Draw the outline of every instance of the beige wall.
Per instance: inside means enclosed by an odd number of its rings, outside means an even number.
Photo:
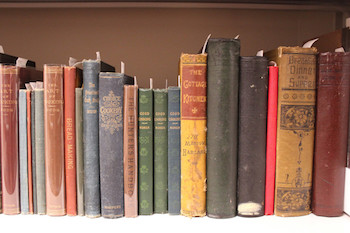
[[[167,78],[170,85],[175,85],[178,73],[178,59],[181,52],[194,53],[199,51],[207,35],[211,33],[213,37],[233,37],[240,34],[242,48],[241,55],[253,55],[260,49],[269,50],[281,45],[299,45],[306,39],[334,30],[336,22],[335,12],[320,11],[258,10],[212,9],[188,9],[135,8],[59,9],[0,9],[0,43],[7,53],[29,58],[36,61],[39,69],[46,63],[67,63],[69,55],[79,59],[94,58],[96,51],[100,51],[103,60],[116,66],[119,71],[121,60],[125,62],[127,74],[138,76],[139,87],[148,87],[148,77],[154,78],[154,87],[163,87]]]

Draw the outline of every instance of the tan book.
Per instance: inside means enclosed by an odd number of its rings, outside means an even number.
[[[276,216],[299,216],[311,213],[311,197],[313,156],[315,123],[316,79],[316,56],[317,50],[313,48],[289,47],[280,47],[275,50],[266,53],[265,55],[271,60],[275,61],[279,67],[277,133],[276,160],[275,212]]]

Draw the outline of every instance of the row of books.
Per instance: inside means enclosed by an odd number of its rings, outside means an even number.
[[[236,216],[258,216],[274,214],[281,216],[298,216],[312,213],[324,216],[338,216],[343,214],[349,110],[350,54],[343,52],[317,53],[316,48],[280,47],[261,56],[240,57],[240,41],[236,39],[209,39],[201,54],[182,54],[180,58],[180,87],[171,87],[164,89],[138,88],[136,80],[123,72],[117,73],[114,68],[100,60],[83,60],[81,72],[76,66],[44,65],[43,82],[33,82],[26,85],[27,89],[19,89],[21,69],[15,66],[0,65],[1,131],[2,206],[4,214],[33,213],[55,215],[85,215],[89,217],[103,216],[108,218],[129,217],[159,213],[181,214],[189,217],[204,216],[226,218]]]

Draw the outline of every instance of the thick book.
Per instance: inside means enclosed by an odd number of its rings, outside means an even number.
[[[180,214],[181,204],[181,174],[180,145],[180,91],[180,87],[168,87],[168,210],[169,214],[176,215]]]
[[[16,56],[11,55],[3,53],[0,53],[0,63],[5,64],[9,64],[16,65],[16,64],[18,57]],[[35,68],[36,64],[34,61],[30,60],[28,60],[26,64],[27,67],[31,67]]]
[[[276,155],[276,147],[277,125],[277,113],[278,91],[278,66],[270,66],[269,69],[268,92],[267,120],[266,153],[266,168],[265,191],[265,215],[273,215],[274,211],[274,203],[275,181]]]
[[[99,73],[106,71],[114,72],[114,68],[109,66],[99,60],[83,60],[83,81],[84,85],[83,92],[83,124],[84,166],[84,203],[86,216],[91,217],[97,217],[101,215],[100,184],[100,175],[99,152]]]
[[[153,212],[153,90],[150,88],[139,88],[138,98],[139,96],[138,105],[138,201],[138,205],[139,215],[151,215]]]
[[[64,165],[64,102],[63,79],[63,67],[60,65],[44,65],[44,112],[45,158],[46,196],[46,211],[47,215],[56,216],[66,215],[65,198],[65,188]]]
[[[349,104],[350,72],[350,53],[336,52],[328,52],[319,54],[318,68],[317,89],[316,127],[315,142],[314,165],[312,199],[312,211],[315,215],[332,217],[333,216],[339,216],[343,215],[344,205],[345,172],[347,151],[347,143]]]
[[[137,172],[138,170],[137,151],[137,120],[138,110],[137,112],[138,89],[137,85],[124,85],[124,117],[124,135],[123,142],[124,146],[123,150],[124,158],[124,210],[124,217],[138,217],[138,209]]]
[[[27,130],[27,91],[22,88],[19,92],[18,106],[19,122],[19,154],[20,188],[20,208],[22,214],[29,214],[29,199],[28,176],[28,165]]]
[[[239,72],[240,41],[237,39],[209,39],[207,47],[208,58],[207,69],[207,146],[207,216],[215,218],[227,218],[236,216],[236,196],[237,162],[237,145],[238,123],[238,94]]]
[[[168,144],[167,122],[168,104],[168,94],[166,89],[154,89],[154,213],[166,213],[168,209],[168,188],[167,184],[168,180],[168,148],[167,150]]]
[[[126,84],[133,85],[133,78],[121,73],[105,72],[101,72],[99,76],[99,141],[100,145],[99,150],[100,157],[99,160],[100,168],[101,206],[102,216],[106,218],[116,218],[124,216],[124,165],[123,160],[124,156],[123,152],[124,120],[123,116],[124,108],[124,85]]]
[[[207,54],[182,54],[180,58],[181,97],[181,111],[180,115],[181,121],[181,205],[181,214],[190,217],[204,216],[206,213],[206,141],[207,134],[206,130],[207,116]]]
[[[238,136],[238,163],[237,186],[237,214],[240,216],[251,217],[264,215],[265,207],[265,173],[266,151],[266,138],[267,100],[268,74],[268,62],[265,57],[255,56],[250,57],[240,57],[240,73],[239,96],[239,113]]]
[[[1,89],[0,94],[0,120],[1,152],[1,165],[2,187],[2,208],[4,214],[20,214],[19,171],[19,157],[18,150],[19,146],[18,135],[18,102],[19,80],[19,71],[18,67],[9,65],[0,65],[0,85]]]
[[[274,211],[276,216],[297,216],[306,215],[311,212],[312,169],[313,165],[314,132],[315,128],[316,78],[316,55],[317,51],[315,48],[285,47],[282,46],[265,54],[269,59],[276,62],[279,67],[277,135],[276,153],[275,204]]]
[[[77,194],[76,185],[76,140],[75,129],[76,131],[75,122],[75,88],[81,86],[81,82],[82,72],[79,68],[67,66],[64,69],[64,118],[65,140],[65,161],[66,201],[67,215],[72,216],[77,215],[77,205],[76,198]]]
[[[85,216],[84,207],[84,158],[83,149],[84,151],[83,142],[83,97],[82,99],[83,93],[83,88],[75,88],[75,119],[76,151],[76,182],[77,186],[76,189],[77,215],[81,216]]]

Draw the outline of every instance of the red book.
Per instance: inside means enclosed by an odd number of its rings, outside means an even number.
[[[32,137],[31,128],[31,91],[30,89],[26,91],[27,101],[27,145],[28,165],[28,187],[29,209],[29,213],[33,214],[34,212],[33,199],[33,181],[32,162],[32,140],[31,135]]]
[[[1,167],[2,189],[2,194],[3,214],[19,214],[20,212],[19,179],[19,165],[18,150],[19,146],[18,137],[18,101],[19,79],[19,67],[8,65],[0,65],[0,84],[1,88],[0,95],[0,111],[1,145]]]
[[[278,90],[278,66],[269,66],[269,76],[268,99],[268,106],[267,125],[266,158],[266,171],[265,194],[265,215],[273,215],[274,211],[274,202],[275,180],[276,156],[276,146],[277,124],[277,112]]]

